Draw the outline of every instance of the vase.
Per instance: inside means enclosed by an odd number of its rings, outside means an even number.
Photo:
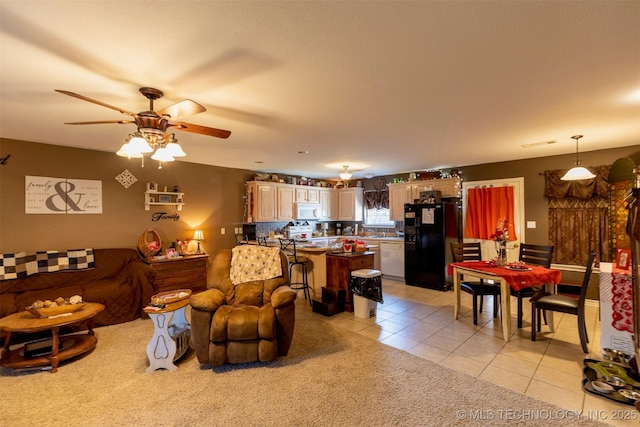
[[[497,258],[496,264],[499,266],[505,266],[507,263],[507,255],[506,242],[496,242],[495,245],[496,246]]]

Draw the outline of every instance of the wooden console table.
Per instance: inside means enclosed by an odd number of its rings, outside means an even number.
[[[177,289],[190,289],[195,293],[206,289],[207,281],[207,273],[208,255],[203,254],[201,255],[192,255],[179,258],[158,260],[154,259],[148,259],[144,260],[152,267],[156,274],[154,280],[154,292],[159,293]]]
[[[349,292],[349,284],[351,271],[362,269],[372,269],[374,265],[374,252],[352,252],[348,253],[326,253],[326,260],[327,288],[342,289],[346,290],[346,294],[345,311],[349,312],[353,312],[353,304],[351,292]]]

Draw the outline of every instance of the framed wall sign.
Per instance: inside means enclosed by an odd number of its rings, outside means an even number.
[[[171,203],[171,196],[169,195],[159,195],[158,198],[159,203]]]
[[[33,176],[25,176],[25,214],[102,214],[102,182],[98,180],[88,180]]]

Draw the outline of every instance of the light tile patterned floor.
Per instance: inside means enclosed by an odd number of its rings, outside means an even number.
[[[621,404],[582,391],[583,360],[587,357],[601,360],[599,311],[596,303],[589,303],[586,307],[590,354],[586,355],[582,351],[579,340],[576,316],[555,313],[556,332],[552,334],[545,324],[535,343],[530,340],[530,304],[525,303],[523,329],[515,328],[516,299],[512,298],[512,315],[513,335],[508,343],[502,339],[502,330],[499,319],[492,319],[492,297],[485,297],[483,313],[479,314],[479,325],[473,326],[471,307],[471,296],[463,293],[461,297],[461,316],[453,321],[453,292],[444,292],[410,286],[395,280],[383,279],[384,304],[378,304],[376,316],[368,319],[357,318],[351,313],[341,313],[328,318],[331,323],[374,339],[420,357],[516,391],[557,405],[565,409],[582,413],[583,419],[599,420],[611,425],[628,426],[640,426],[640,414],[633,406]],[[505,403],[505,410],[523,408],[509,408]],[[627,417],[625,421],[613,419]]]

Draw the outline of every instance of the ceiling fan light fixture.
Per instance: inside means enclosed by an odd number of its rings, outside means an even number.
[[[168,162],[173,161],[175,160],[173,156],[164,148],[158,148],[155,153],[151,156],[151,159],[156,160],[162,162]]]
[[[344,169],[343,171],[339,173],[339,177],[343,180],[348,180],[352,177],[352,173],[348,171],[348,165],[344,165],[343,167]]]
[[[137,131],[130,139],[128,144],[132,152],[143,153],[148,153],[153,152],[153,148],[149,144],[145,138]]]
[[[135,158],[141,158],[143,157],[142,153],[137,152],[131,149],[130,145],[128,143],[124,143],[121,147],[116,153],[118,156],[125,157],[130,158],[128,159]]]
[[[583,135],[575,135],[570,138],[577,140],[576,141],[576,159],[575,164],[576,166],[567,171],[565,175],[560,178],[561,180],[566,181],[586,180],[595,178],[597,176],[585,168],[580,166],[580,161],[579,157],[578,144],[579,139],[583,137]]]

